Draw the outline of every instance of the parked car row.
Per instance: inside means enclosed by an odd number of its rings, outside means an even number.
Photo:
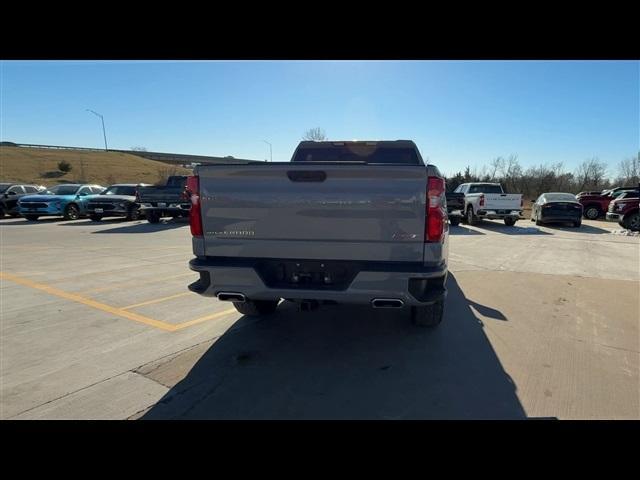
[[[106,217],[123,217],[129,220],[137,220],[144,217],[151,223],[158,223],[161,217],[169,216],[174,218],[187,216],[191,205],[190,200],[186,193],[186,176],[171,176],[165,186],[154,186],[146,184],[115,184],[108,187],[94,184],[65,184],[49,187],[9,183],[0,183],[0,218],[9,215],[16,217],[21,216],[30,221],[37,221],[40,217],[53,216],[61,217],[67,220],[75,220],[82,217],[87,217],[96,222]]]
[[[532,200],[532,208],[530,220],[538,225],[549,223],[570,223],[577,228],[581,226],[582,218],[596,219],[605,214],[606,220],[618,222],[623,228],[636,231],[640,230],[640,218],[639,207],[640,187],[627,186],[596,192],[581,192],[577,195],[564,192],[549,192],[541,194],[536,200]],[[476,182],[461,184],[454,191],[446,194],[447,210],[450,224],[458,225],[462,220],[471,225],[483,219],[502,219],[507,226],[514,226],[517,220],[522,219],[523,200],[521,194],[506,194],[500,184]]]
[[[575,196],[584,208],[584,217],[593,220],[605,215],[611,202],[628,192],[638,191],[639,186],[627,186],[596,192],[581,192]]]
[[[123,217],[130,221],[145,218],[151,223],[158,223],[162,217],[187,217],[192,205],[186,190],[187,176],[170,176],[164,186],[156,186],[145,184],[114,184],[107,188],[93,184],[66,184],[47,188],[41,185],[6,183],[0,183],[0,219],[8,215],[15,217],[22,216],[31,221],[35,221],[44,216],[61,216],[67,221],[89,216],[94,222],[106,217]],[[598,192],[581,192],[576,195],[563,192],[545,192],[532,202],[531,220],[538,225],[556,222],[569,222],[580,228],[582,218],[596,219],[604,213],[606,220],[618,222],[623,228],[636,231],[640,230],[640,217],[639,206],[640,188],[627,186]],[[500,184],[478,182],[459,185],[454,192],[445,193],[449,223],[457,226],[462,220],[471,225],[483,219],[502,219],[507,226],[514,226],[517,220],[522,219],[523,201],[521,194],[506,194]]]

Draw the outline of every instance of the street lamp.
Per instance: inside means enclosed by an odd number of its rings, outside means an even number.
[[[105,151],[107,151],[108,150],[106,137],[106,133],[104,123],[104,117],[100,114],[90,109],[86,109],[86,111],[90,112],[101,118],[102,124],[103,133],[105,145]]]
[[[270,160],[272,163],[272,144],[269,142],[265,140],[261,140],[265,143],[269,145],[270,149]]]

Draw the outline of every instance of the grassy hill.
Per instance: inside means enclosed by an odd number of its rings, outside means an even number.
[[[0,146],[0,182],[16,182],[33,183],[50,186],[62,183],[79,182],[95,183],[106,186],[115,183],[163,183],[168,175],[180,175],[189,174],[190,170],[125,153],[92,151],[45,149]],[[58,163],[63,160],[71,164],[72,168],[68,173],[58,171]]]

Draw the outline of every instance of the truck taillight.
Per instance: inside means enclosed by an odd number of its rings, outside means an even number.
[[[521,200],[520,205],[522,209],[524,206],[524,201],[522,197],[521,196]]]
[[[186,189],[187,193],[190,197],[191,202],[191,206],[189,214],[191,234],[194,236],[202,236],[203,234],[199,190],[199,178],[196,174],[195,176],[189,176],[187,179]]]
[[[485,199],[484,195],[481,195],[479,199],[479,206],[481,207],[485,205]]]
[[[135,202],[138,203],[140,202],[140,196],[139,191],[137,188],[135,191]]]
[[[425,242],[442,242],[444,238],[444,226],[446,218],[446,212],[444,207],[445,187],[445,183],[443,178],[435,177],[428,177],[427,190],[427,203],[426,210],[427,215],[425,233]]]

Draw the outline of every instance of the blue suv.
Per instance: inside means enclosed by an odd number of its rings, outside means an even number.
[[[86,214],[87,204],[92,197],[101,193],[105,188],[99,185],[87,184],[64,184],[51,187],[35,195],[27,195],[19,199],[18,204],[18,210],[20,214],[30,221],[35,221],[42,216],[61,216],[66,220],[74,220]]]

